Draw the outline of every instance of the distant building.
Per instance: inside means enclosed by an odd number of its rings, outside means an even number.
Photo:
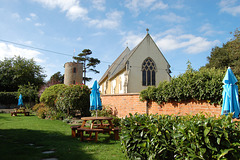
[[[131,50],[127,47],[122,53],[112,64],[107,70],[99,81],[99,85],[101,86],[101,94],[113,94],[134,93],[138,93],[145,89],[149,86],[158,86],[160,81],[170,81],[171,78],[170,73],[170,66],[166,59],[153,40],[151,36],[147,33],[145,37],[135,48]]]
[[[83,78],[83,65],[82,63],[72,62],[66,62],[64,66],[65,70],[64,79],[64,83],[65,85],[76,84],[82,84]]]

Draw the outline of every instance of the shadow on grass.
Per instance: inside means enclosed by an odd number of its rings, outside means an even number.
[[[36,159],[37,160],[47,158],[54,158],[67,160],[68,159],[86,159],[90,160],[94,158],[90,155],[81,150],[81,149],[85,143],[81,143],[76,139],[72,138],[72,137],[61,134],[58,132],[54,132],[40,131],[24,129],[0,129],[0,150],[1,160],[17,159],[32,160]],[[54,153],[48,154],[43,154],[44,151],[54,151]]]

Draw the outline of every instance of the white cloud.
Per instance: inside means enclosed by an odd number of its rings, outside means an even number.
[[[132,49],[141,42],[144,36],[143,34],[136,35],[131,32],[128,32],[123,34],[127,34],[122,38],[122,44],[125,48],[126,44],[130,49]]]
[[[43,23],[35,23],[34,25],[38,27],[45,26],[45,24]]]
[[[168,13],[170,14],[158,16],[156,17],[162,20],[164,20],[168,22],[174,22],[179,23],[186,22],[187,19],[184,17],[179,16],[174,13]]]
[[[191,54],[195,54],[207,51],[216,45],[220,43],[218,40],[210,41],[209,42],[206,38],[195,36],[191,34],[175,35],[173,35],[169,34],[171,35],[166,35],[166,36],[156,41],[157,45],[162,49],[166,51],[169,50],[183,49],[186,53]]]
[[[122,12],[116,11],[112,11],[114,12],[110,12],[106,14],[106,19],[101,20],[97,19],[90,19],[89,21],[89,25],[94,26],[96,26],[98,28],[107,28],[114,29],[120,25],[121,20],[122,16]]]
[[[22,19],[18,13],[14,13],[13,12],[12,17],[18,21],[22,21]]]
[[[104,11],[105,9],[105,2],[106,4],[105,0],[92,0],[93,8],[96,8],[97,10]]]
[[[79,1],[77,0],[33,0],[42,4],[46,7],[53,9],[58,7],[59,8],[60,8],[62,12],[66,12],[66,16],[70,19],[72,20],[76,20],[76,19],[80,18],[84,19],[87,16],[88,10],[80,6]]]
[[[106,34],[103,32],[97,32],[90,35],[94,37],[95,36],[101,36]]]
[[[144,9],[149,7],[153,5],[156,0],[125,0],[125,7],[127,7],[127,8],[135,13],[135,16],[137,16],[142,8],[143,9]]]
[[[79,37],[78,36],[77,41],[81,41],[82,39],[83,38]]]
[[[41,55],[41,53],[37,51],[28,49],[20,48],[15,46],[15,45],[3,43],[0,43],[0,59],[4,59],[5,57],[8,58],[16,56],[14,55],[24,57],[28,59],[29,59],[33,58],[37,63],[41,63],[45,62],[44,60],[39,58],[39,55]],[[27,41],[26,44],[32,43],[31,42],[31,41]]]
[[[151,10],[163,9],[167,9],[169,7],[168,4],[166,4],[161,1],[160,1],[156,3],[152,6]]]
[[[25,19],[27,21],[37,20],[35,19],[37,19],[37,15],[34,13],[30,13],[28,18],[27,16]]]
[[[30,17],[32,17],[32,19],[36,19],[37,17],[38,16],[34,13],[30,13]]]
[[[234,15],[232,16],[236,16],[240,14],[240,5],[239,1],[235,0],[221,0],[220,4],[219,2],[220,10],[221,12],[225,12]]]

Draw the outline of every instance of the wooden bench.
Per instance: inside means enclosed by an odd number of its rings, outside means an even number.
[[[77,128],[77,130],[80,136],[80,139],[81,141],[88,140],[88,141],[93,140],[96,142],[98,141],[98,134],[99,132],[103,132],[103,129],[97,129],[83,128]],[[84,137],[84,131],[87,133],[89,133],[89,137]],[[95,133],[95,137],[92,137],[92,133]]]
[[[81,127],[81,125],[74,125],[70,127],[72,132],[72,137],[75,138],[73,137],[78,137],[79,136],[76,131],[78,130],[76,129]]]
[[[97,143],[98,139],[98,133],[110,133],[112,130],[114,133],[114,138],[115,140],[119,140],[119,130],[121,129],[117,128],[96,128],[92,129],[88,128],[77,128],[77,135],[81,136],[80,137],[80,139],[81,141],[86,140],[95,140]],[[89,134],[89,137],[84,137],[84,131],[87,134]],[[92,137],[92,133],[95,133],[95,137],[93,139]]]
[[[29,112],[23,112],[13,111],[15,112],[11,112],[11,116],[17,116],[17,114],[24,114],[24,116],[29,116]]]

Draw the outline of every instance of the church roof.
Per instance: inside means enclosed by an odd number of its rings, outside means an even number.
[[[126,67],[126,64],[129,59],[137,49],[147,37],[150,37],[152,39],[150,35],[149,34],[148,32],[147,34],[143,40],[134,48],[130,51],[131,50],[127,47],[121,54],[112,64],[107,70],[99,81],[100,84],[107,76],[109,80],[110,79],[114,77],[121,71]],[[167,61],[164,56],[163,56],[166,61],[167,63]]]
[[[130,52],[130,50],[127,46],[126,48],[121,54],[111,65],[107,70],[99,81],[100,84],[102,81],[103,80],[108,76],[111,77],[120,71],[125,67],[125,62],[127,61],[127,57],[129,56],[127,56]]]

